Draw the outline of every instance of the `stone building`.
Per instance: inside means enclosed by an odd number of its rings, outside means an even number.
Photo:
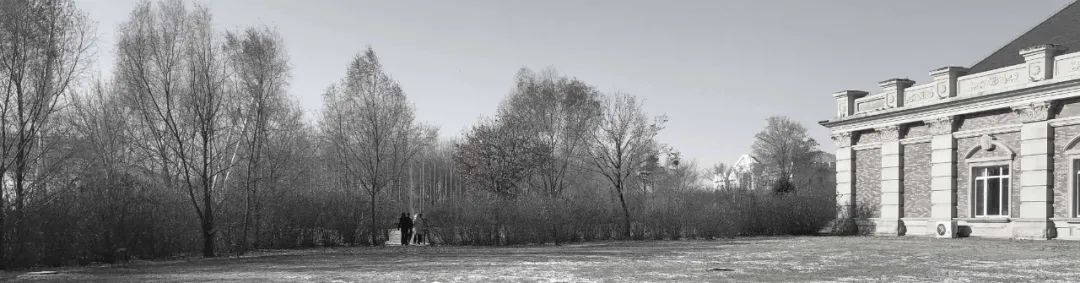
[[[935,235],[939,237],[974,236],[1031,239],[1080,239],[1080,104],[1080,51],[1080,21],[1080,4],[1074,3],[969,68],[945,67],[930,71],[931,81],[919,83],[906,79],[891,79],[879,82],[882,89],[879,93],[851,90],[835,93],[836,111],[834,119],[820,123],[830,129],[837,147],[836,162],[837,199],[840,205],[840,227],[881,235]]]

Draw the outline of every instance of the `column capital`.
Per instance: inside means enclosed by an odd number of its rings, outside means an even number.
[[[1014,114],[1024,123],[1036,122],[1048,120],[1052,114],[1050,110],[1053,105],[1053,101],[1041,101],[1022,105],[1016,105],[1011,107]]]
[[[931,135],[938,135],[951,134],[954,128],[955,120],[953,116],[946,116],[944,117],[940,117],[924,121],[924,123],[929,127]]]
[[[852,132],[834,132],[831,137],[834,142],[836,143],[837,147],[848,147],[852,146]]]
[[[883,126],[874,129],[879,133],[879,135],[882,141],[895,141],[899,139],[901,129],[900,125],[889,125],[887,126]]]

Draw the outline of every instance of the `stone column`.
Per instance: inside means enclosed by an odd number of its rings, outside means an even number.
[[[882,235],[901,236],[905,234],[906,229],[900,219],[903,215],[903,190],[902,186],[903,172],[903,162],[902,147],[899,141],[900,127],[895,125],[877,129],[881,138],[881,215],[876,227],[875,234]]]
[[[1014,112],[1018,115],[1023,123],[1020,134],[1021,144],[1020,153],[1020,196],[1012,196],[1014,201],[1018,199],[1020,203],[1019,210],[1009,214],[1014,218],[1013,229],[1013,237],[1023,239],[1052,239],[1056,233],[1049,219],[1052,215],[1053,183],[1052,164],[1053,133],[1048,121],[1050,114],[1051,102],[1038,102],[1032,104],[1013,107]]]
[[[932,135],[931,146],[931,179],[930,183],[931,191],[931,210],[928,231],[933,231],[937,221],[949,221],[956,217],[955,208],[956,203],[955,182],[956,142],[952,135],[954,122],[954,118],[950,116],[927,121]]]
[[[854,181],[855,180],[854,171],[855,166],[854,153],[852,146],[852,132],[837,132],[832,135],[832,139],[836,142],[836,194],[838,211],[837,212],[837,219],[834,223],[833,228],[833,232],[837,234],[853,234],[857,232],[857,226],[854,221],[856,205]]]

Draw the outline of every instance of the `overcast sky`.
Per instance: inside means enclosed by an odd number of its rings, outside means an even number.
[[[706,168],[717,162],[731,163],[750,150],[754,134],[763,128],[766,116],[785,115],[802,122],[825,151],[834,150],[826,129],[816,123],[831,118],[835,108],[832,93],[845,89],[880,90],[876,83],[889,78],[908,77],[920,83],[929,80],[928,71],[942,66],[969,66],[1065,6],[1069,0],[1011,1],[1007,0],[829,1],[733,1],[328,1],[228,1],[207,2],[221,30],[258,25],[273,25],[285,39],[292,67],[290,94],[301,103],[313,123],[321,107],[321,91],[344,76],[346,63],[368,45],[375,49],[387,71],[400,82],[416,109],[419,120],[438,126],[442,137],[457,137],[481,116],[490,116],[511,88],[513,75],[520,67],[551,68],[591,83],[603,91],[619,91],[645,98],[647,111],[669,116],[670,121],[660,138]],[[98,25],[97,63],[102,76],[111,76],[117,25],[124,22],[136,1],[86,0],[77,3]]]

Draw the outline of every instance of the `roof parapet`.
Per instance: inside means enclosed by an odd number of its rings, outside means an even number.
[[[1028,75],[1032,81],[1039,81],[1051,79],[1053,75],[1054,62],[1053,58],[1058,54],[1064,52],[1066,48],[1057,45],[1049,44],[1044,44],[1027,47],[1022,49],[1018,52],[1024,58],[1025,62],[1028,66]]]
[[[930,71],[931,82],[916,85],[914,81],[904,78],[896,78],[878,82],[884,91],[879,95],[868,95],[865,91],[849,90],[832,94],[837,102],[836,121],[858,117],[870,116],[883,111],[890,111],[930,105],[948,101],[1011,91],[1046,84],[1080,79],[1080,52],[1065,54],[1066,48],[1051,44],[1041,44],[1022,49],[1018,52],[1024,59],[1024,63],[971,74],[968,68],[953,66],[942,67]]]
[[[855,114],[855,100],[866,96],[869,92],[858,90],[844,90],[833,94],[833,96],[837,101],[837,105],[836,118],[843,118]]]
[[[915,84],[915,81],[905,78],[893,78],[891,79],[885,80],[878,83],[879,86],[882,87],[885,98],[885,107],[890,108],[903,107],[905,90]]]

